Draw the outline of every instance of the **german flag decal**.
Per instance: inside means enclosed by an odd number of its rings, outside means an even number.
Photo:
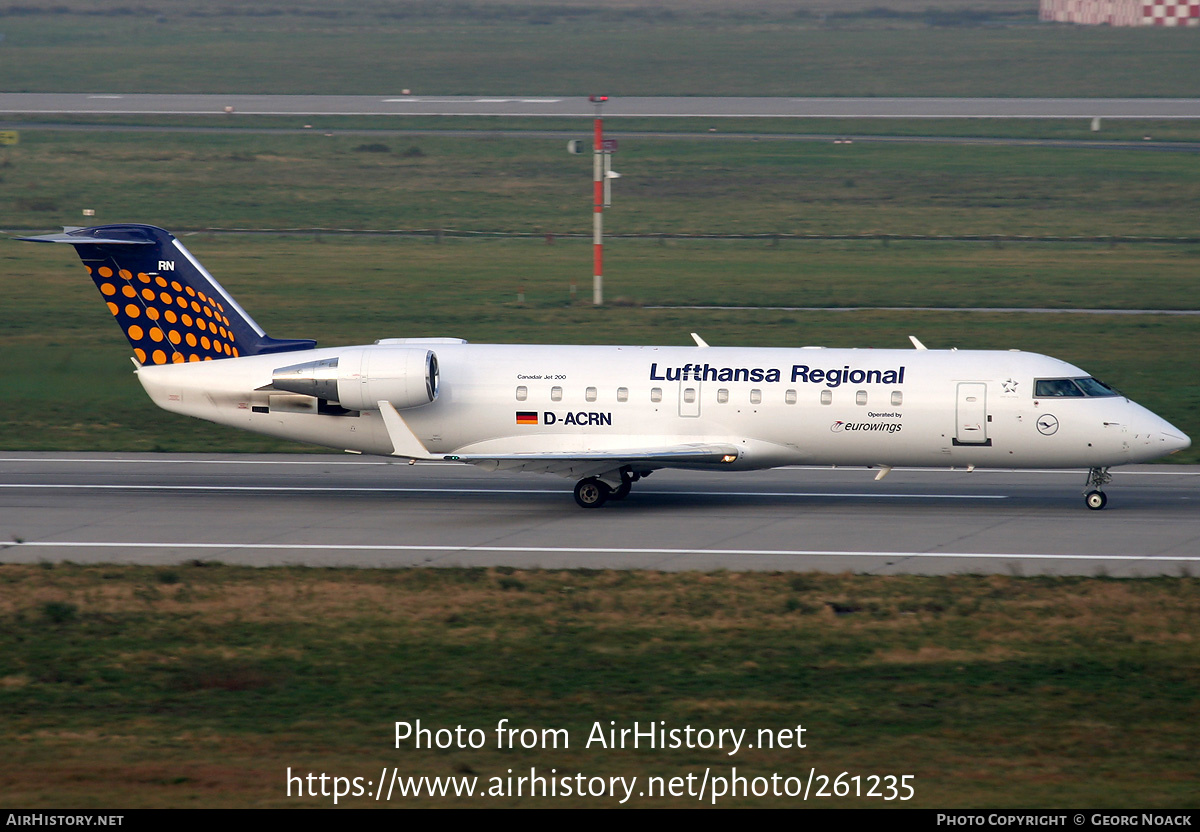
[[[539,424],[537,412],[516,412],[516,423],[519,425],[535,425]]]

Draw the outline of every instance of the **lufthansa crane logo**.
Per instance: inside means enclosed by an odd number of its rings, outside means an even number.
[[[1036,425],[1039,432],[1047,436],[1055,434],[1059,427],[1059,421],[1055,416],[1048,414],[1043,414],[1037,420]]]

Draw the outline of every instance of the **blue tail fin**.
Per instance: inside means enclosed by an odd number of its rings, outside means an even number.
[[[312,349],[317,342],[306,339],[271,339],[175,237],[162,229],[148,225],[123,224],[65,230],[60,234],[21,238],[21,240],[73,244],[141,363],[159,364],[222,359],[241,356]]]

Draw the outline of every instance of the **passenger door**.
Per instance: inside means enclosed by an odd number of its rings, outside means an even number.
[[[987,384],[979,382],[966,382],[957,384],[956,427],[955,445],[991,445],[991,441],[987,434],[987,405],[986,398]]]

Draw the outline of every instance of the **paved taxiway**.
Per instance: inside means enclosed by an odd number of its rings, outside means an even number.
[[[637,485],[629,499],[591,512],[575,507],[569,481],[550,476],[490,474],[467,466],[405,463],[346,456],[256,456],[11,453],[0,454],[0,563],[41,561],[175,563],[196,559],[260,565],[287,564],[377,566],[511,565],[521,567],[773,570],[809,570],[930,574],[968,572],[1133,576],[1195,574],[1200,567],[1200,466],[1141,466],[1114,471],[1108,510],[1093,513],[1082,506],[1082,472],[1021,472],[897,470],[879,483],[864,469],[795,468],[735,475],[661,471]]]
[[[894,118],[1088,118],[1164,120],[1200,118],[1200,99],[1168,99],[942,98],[694,97],[615,97],[604,105],[605,117]],[[557,96],[283,95],[36,93],[0,93],[0,113],[49,114],[116,114],[199,115],[231,112],[252,115],[400,115],[592,117],[596,107],[583,97]]]

